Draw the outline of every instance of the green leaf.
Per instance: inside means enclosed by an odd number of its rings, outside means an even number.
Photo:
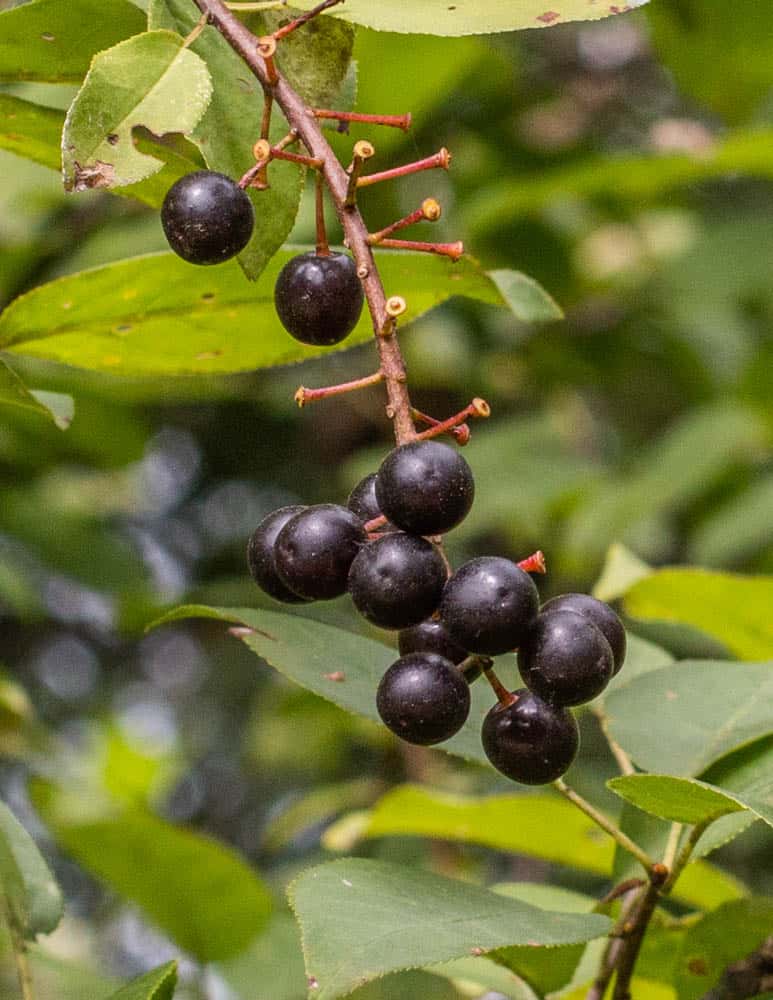
[[[0,316],[0,347],[11,352],[45,358],[73,366],[124,375],[178,375],[234,372],[297,362],[326,353],[326,348],[310,348],[292,339],[281,326],[274,309],[273,288],[279,271],[301,248],[290,248],[275,254],[256,285],[248,284],[235,261],[198,271],[171,253],[140,257],[66,277],[41,286],[18,299]],[[408,302],[407,323],[454,295],[464,295],[493,304],[504,304],[495,286],[474,261],[466,257],[454,264],[441,257],[421,253],[385,252],[378,255],[379,268],[387,289],[398,289]],[[374,336],[366,310],[346,346],[367,342]]]
[[[172,1000],[177,982],[177,963],[172,961],[162,966],[137,978],[110,996],[108,1000]]]
[[[0,148],[4,149],[58,171],[61,165],[61,137],[64,121],[64,114],[59,110],[40,106],[7,94],[0,94]]]
[[[464,222],[466,230],[476,233],[502,229],[520,217],[536,215],[553,202],[564,201],[568,198],[603,198],[605,202],[647,202],[674,188],[735,173],[768,179],[773,176],[773,130],[759,128],[732,133],[698,157],[686,154],[606,155],[590,156],[575,163],[541,171],[533,175],[522,175],[485,186],[464,205]]]
[[[184,949],[203,963],[232,957],[248,945],[267,923],[271,908],[270,894],[253,871],[234,851],[209,838],[171,825],[141,810],[128,810],[109,818],[84,823],[77,818],[84,804],[46,785],[36,797],[38,805],[55,834],[58,843],[86,869],[143,910],[147,917]]]
[[[679,955],[674,983],[679,1000],[699,1000],[716,984],[727,966],[753,952],[769,934],[773,921],[773,899],[759,897],[728,903],[709,914],[688,930]]]
[[[78,0],[77,10],[73,9],[72,0],[36,0],[0,13],[0,80],[27,80],[61,82],[79,82],[87,71],[92,57],[95,53],[111,47],[121,40],[144,30],[145,19],[141,11],[128,0]]]
[[[729,813],[743,811],[746,807],[718,789],[694,779],[680,778],[667,775],[636,774],[612,779],[606,785],[631,804],[662,819],[687,824],[698,824]]]
[[[0,898],[5,895],[11,919],[17,932],[28,940],[32,940],[39,934],[49,934],[56,928],[62,916],[64,904],[60,890],[49,868],[32,839],[7,806],[0,800]]]
[[[560,307],[546,291],[533,279],[519,271],[509,270],[496,270],[488,272],[510,309],[519,320],[526,323],[545,323],[558,321],[565,317]]]
[[[696,776],[724,755],[773,731],[773,672],[767,663],[733,663],[709,661],[682,661],[677,664],[639,676],[609,695],[604,703],[613,736],[643,770],[683,776]]]
[[[205,112],[212,94],[212,82],[205,62],[184,45],[181,38],[169,31],[154,31],[137,35],[96,56],[85,80],[67,114],[62,141],[64,183],[67,190],[82,191],[90,188],[127,186],[141,181],[161,169],[163,162],[136,150],[133,140],[133,129],[140,126],[159,136],[172,132],[189,134]]]
[[[330,827],[323,841],[328,849],[337,849],[339,838],[346,849],[351,849],[354,838],[376,838],[384,836],[423,836],[463,843],[472,843],[553,862],[607,877],[612,869],[615,845],[591,820],[565,800],[552,794],[534,793],[478,797],[449,795],[417,786],[406,785],[389,792],[368,812],[344,819]],[[708,865],[694,865],[676,886],[675,897],[697,906],[714,905],[739,895],[739,885]]]
[[[596,914],[570,914],[545,911],[475,886],[455,881],[425,871],[361,859],[345,859],[310,869],[289,886],[288,894],[301,928],[306,969],[313,995],[321,1000],[332,1000],[363,983],[395,971],[437,963],[472,954],[479,955],[508,945],[549,946],[580,943],[606,934],[611,922]]]
[[[388,4],[375,4],[368,0],[348,0],[344,8],[332,10],[333,15],[380,31],[447,36],[496,33],[526,28],[539,28],[575,20],[595,20],[627,10],[631,5],[589,6],[585,0],[557,0],[550,6],[539,0],[459,0],[452,6],[444,0],[395,0]],[[293,0],[294,6],[307,11],[315,6],[314,0]],[[647,0],[634,0],[636,6]]]
[[[761,1],[731,5],[717,5],[711,0],[682,0],[676,5],[660,2],[649,4],[648,13],[655,53],[674,76],[679,86],[717,113],[734,122],[748,118],[763,101],[773,87],[773,18],[769,7]]]
[[[61,430],[67,430],[74,415],[74,401],[70,395],[28,389],[22,380],[6,362],[0,357],[0,406],[18,407],[33,412],[50,420]]]
[[[659,571],[635,584],[626,594],[624,602],[626,612],[638,618],[680,622],[695,626],[718,640],[738,656],[747,659],[773,658],[773,620],[769,612],[773,603],[773,576],[749,576],[687,568],[674,568]]]

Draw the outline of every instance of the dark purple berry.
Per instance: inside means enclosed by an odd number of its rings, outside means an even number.
[[[440,616],[454,640],[472,652],[495,656],[514,649],[520,644],[537,615],[539,603],[537,589],[529,576],[511,561],[500,557],[479,557],[462,565],[447,583],[440,606]]]
[[[377,477],[376,473],[371,473],[357,484],[349,495],[346,505],[365,523],[381,516],[381,512],[376,498],[375,487]]]
[[[339,343],[355,328],[362,310],[364,295],[354,259],[343,253],[320,255],[313,251],[293,258],[282,269],[276,281],[274,296],[276,311],[283,326],[296,339],[305,344],[317,346],[329,346]]]
[[[401,655],[417,652],[434,652],[458,664],[468,657],[468,651],[452,639],[445,624],[440,619],[429,619],[412,627],[405,629],[399,633],[398,640],[399,651]]]
[[[274,548],[275,565],[280,579],[291,591],[308,600],[323,600],[335,598],[346,591],[348,573],[359,548],[366,540],[366,535],[359,519],[348,508],[331,504],[323,504],[306,508],[288,520],[277,536]]]
[[[522,679],[528,688],[544,700],[556,705],[573,706],[590,701],[604,690],[612,676],[613,658],[611,647],[602,633],[587,617],[569,610],[551,610],[540,613],[529,629],[518,650],[518,664]]]
[[[468,716],[470,707],[470,694],[468,685],[461,673],[450,661],[434,653],[414,653],[401,658],[391,665],[382,678],[377,691],[377,706],[380,717],[391,731],[408,742],[423,745],[435,744],[450,738],[462,727]]]
[[[440,535],[450,530],[461,522],[470,510],[474,497],[474,479],[468,463],[458,452],[449,446],[433,440],[415,441],[397,448],[386,457],[379,470],[375,489],[378,502],[382,512],[390,521],[405,531],[420,535]]]
[[[586,594],[578,593],[569,593],[552,599],[543,606],[542,611],[569,610],[582,615],[592,622],[604,635],[612,650],[614,661],[613,675],[618,673],[624,662],[626,651],[626,634],[624,626],[617,615],[609,605]]]
[[[274,545],[279,532],[291,518],[305,509],[300,504],[280,508],[267,515],[260,523],[250,538],[247,550],[247,556],[250,572],[256,584],[266,593],[277,600],[287,603],[302,603],[304,599],[290,590],[282,581],[277,572],[274,557]]]
[[[415,625],[434,612],[440,600],[447,577],[445,565],[435,546],[422,537],[394,531],[362,547],[351,565],[348,587],[357,610],[372,623],[383,628],[398,629]]]
[[[531,785],[547,784],[562,776],[574,760],[579,748],[579,730],[573,715],[568,709],[550,705],[528,690],[523,689],[513,692],[515,700],[510,706],[495,705],[483,720],[482,741],[485,753],[494,767],[503,774],[518,782]]]
[[[200,265],[216,264],[229,259],[242,251],[251,238],[254,226],[254,210],[248,195],[228,176],[214,171],[200,170],[186,175],[177,181],[167,192],[161,211],[161,221],[167,239],[173,251],[188,262]]]

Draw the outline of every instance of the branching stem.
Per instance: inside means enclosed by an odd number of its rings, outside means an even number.
[[[368,240],[368,230],[356,206],[345,206],[349,178],[329,145],[317,120],[300,97],[280,73],[274,83],[270,81],[265,62],[259,51],[259,40],[228,8],[222,0],[192,0],[199,9],[243,60],[265,89],[270,91],[289,124],[297,133],[312,158],[320,161],[320,169],[344,231],[346,242],[355,260],[371,316],[388,398],[387,415],[392,421],[397,444],[407,443],[416,437],[406,379],[405,365],[395,332],[395,325],[386,308],[387,299]]]
[[[553,783],[553,787],[561,794],[576,806],[617,842],[621,847],[638,860],[650,877],[656,866],[656,862],[638,845],[632,840],[613,822],[578,793],[559,778]]]

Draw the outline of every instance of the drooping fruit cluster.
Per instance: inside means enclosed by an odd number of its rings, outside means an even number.
[[[358,612],[377,627],[398,630],[399,657],[383,675],[376,696],[377,711],[388,728],[408,742],[427,746],[449,739],[464,725],[470,710],[470,684],[485,670],[500,699],[483,721],[483,748],[494,766],[512,779],[532,785],[556,780],[572,763],[579,746],[577,723],[568,708],[596,698],[623,663],[626,632],[611,608],[583,594],[567,594],[539,607],[538,592],[528,572],[505,557],[473,558],[451,574],[437,539],[459,524],[471,509],[475,492],[472,471],[457,450],[433,440],[418,440],[392,450],[376,473],[365,477],[351,493],[346,506],[283,507],[263,519],[248,543],[248,561],[255,582],[272,597],[289,603],[334,598],[348,591]],[[493,677],[491,657],[515,651],[525,688],[508,694]]]

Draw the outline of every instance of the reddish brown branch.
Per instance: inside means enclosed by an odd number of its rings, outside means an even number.
[[[356,263],[372,319],[388,398],[387,413],[392,420],[396,441],[402,443],[413,440],[416,434],[411,415],[411,405],[406,382],[406,369],[394,330],[394,322],[387,312],[385,293],[368,240],[368,230],[356,206],[345,206],[349,178],[330,147],[316,119],[308,110],[302,99],[279,73],[275,81],[269,77],[265,56],[260,50],[260,40],[219,0],[192,0],[198,8],[240,56],[265,89],[269,89],[289,124],[297,133],[312,158],[321,162],[320,168],[345,234],[346,241]]]

